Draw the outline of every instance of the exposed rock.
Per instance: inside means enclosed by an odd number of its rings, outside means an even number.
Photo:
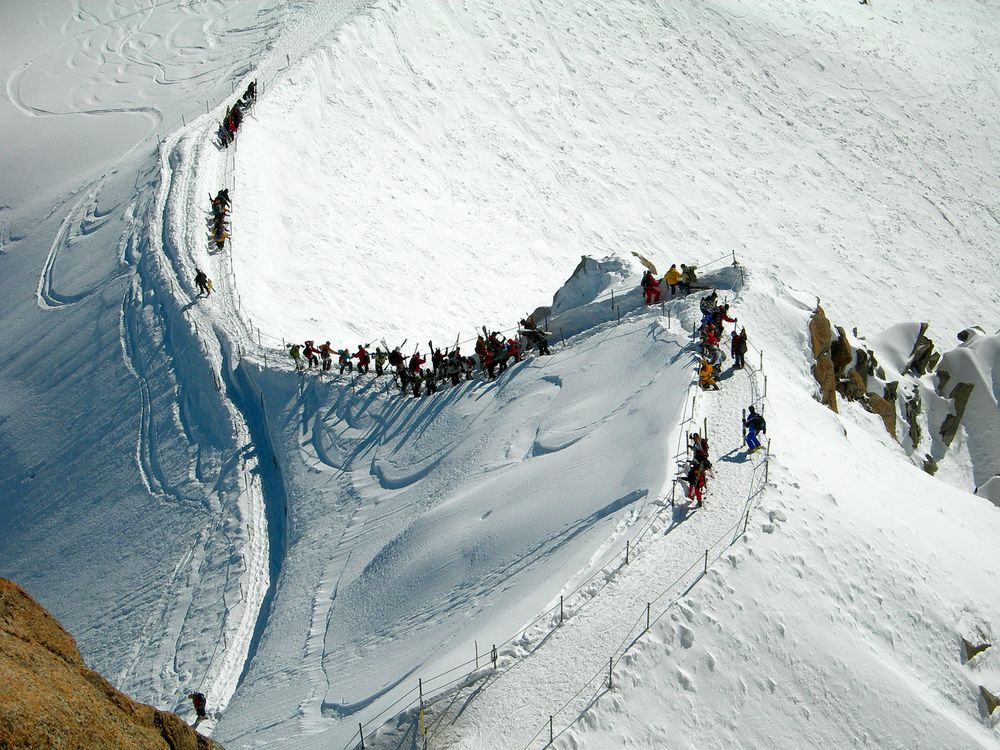
[[[925,454],[923,465],[922,467],[925,472],[932,476],[936,474],[938,467],[937,461],[929,454]]]
[[[883,396],[886,400],[894,402],[897,398],[899,383],[898,381],[893,381],[884,385]]]
[[[943,369],[939,369],[937,372],[937,379],[936,388],[938,395],[944,396],[946,386],[951,377],[950,373]]]
[[[941,437],[946,446],[950,446],[960,425],[970,396],[973,390],[973,384],[959,382],[951,391],[949,397],[954,403],[955,413],[948,415],[943,421],[940,430]]]
[[[845,369],[853,360],[854,357],[852,348],[848,340],[847,335],[843,327],[837,326],[838,337],[831,344],[831,357],[835,371],[838,380],[844,377]]]
[[[865,389],[867,389],[868,378],[874,375],[874,368],[877,364],[872,353],[864,349],[858,349],[856,353],[856,362],[853,370],[858,373],[861,379]]]
[[[973,644],[965,638],[962,638],[962,642],[964,654],[964,661],[967,662],[980,653],[990,648],[993,644],[986,642],[982,642]]]
[[[863,401],[866,394],[866,383],[861,374],[856,369],[851,369],[847,371],[847,377],[838,383],[838,391],[848,400],[857,402]]]
[[[929,325],[921,322],[919,332],[904,372],[918,376],[925,374],[928,370],[934,350],[933,342],[925,335]]]
[[[957,337],[962,343],[966,343],[976,336],[981,335],[985,335],[985,331],[979,326],[972,326],[958,333]]]
[[[912,393],[904,402],[904,412],[908,425],[908,435],[910,439],[912,448],[914,452],[919,445],[921,438],[921,434],[919,422],[919,418],[922,408],[922,403],[918,389],[914,388]]]
[[[877,394],[872,393],[868,395],[868,406],[872,412],[881,417],[888,433],[895,439],[896,435],[896,425],[897,417],[894,403],[888,401]]]
[[[100,675],[86,667],[73,640],[52,616],[15,584],[0,578],[0,748],[11,750],[48,747],[120,749],[221,750],[221,746],[196,732],[177,716],[134,701],[117,690]]]
[[[831,356],[832,330],[830,323],[821,307],[818,305],[809,323],[810,342],[815,363],[812,369],[813,375],[820,387],[820,401],[834,411],[838,411],[836,395],[836,386],[837,380],[835,370]]]
[[[1000,705],[1000,698],[993,694],[984,686],[980,686],[980,690],[985,706],[987,716],[992,715],[993,711]]]

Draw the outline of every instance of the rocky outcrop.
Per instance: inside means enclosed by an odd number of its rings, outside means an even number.
[[[918,377],[923,375],[934,368],[940,359],[940,354],[934,351],[933,342],[925,335],[929,325],[921,322],[919,331],[904,372]]]
[[[810,342],[814,361],[812,371],[820,389],[820,401],[834,411],[838,411],[836,392],[837,379],[836,372],[831,353],[832,341],[832,327],[822,307],[818,304],[809,323]]]
[[[940,430],[942,440],[946,446],[950,446],[956,435],[963,418],[967,404],[974,387],[971,383],[958,382],[947,397],[952,400],[955,411],[951,413],[943,420]],[[943,379],[946,383],[948,378]]]
[[[980,686],[981,695],[984,705],[986,715],[989,716],[1000,706],[1000,699],[985,687],[984,686]]]
[[[72,638],[49,613],[13,582],[0,578],[0,749],[100,747],[104,750],[148,749],[179,750],[222,750],[220,745],[200,735],[176,715],[134,701],[116,689],[99,674],[86,667]]]
[[[843,327],[837,326],[838,337],[831,344],[830,353],[836,377],[839,380],[844,377],[847,366],[851,364],[854,358],[854,354],[846,333]]]
[[[867,405],[870,410],[881,418],[888,433],[894,438],[896,437],[896,430],[897,414],[894,402],[891,402],[885,398],[876,394],[869,394],[868,397]]]

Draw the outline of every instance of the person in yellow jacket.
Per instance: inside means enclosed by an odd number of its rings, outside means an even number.
[[[708,359],[702,358],[699,374],[699,385],[705,390],[711,389],[718,390],[720,389],[714,378],[714,367]]]
[[[664,282],[670,286],[671,297],[675,297],[677,290],[677,286],[681,279],[682,273],[677,269],[676,264],[672,264],[670,268],[664,276]]]

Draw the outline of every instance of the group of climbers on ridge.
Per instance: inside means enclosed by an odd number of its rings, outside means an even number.
[[[682,264],[679,271],[675,263],[670,268],[664,275],[661,281],[652,270],[647,270],[643,275],[640,285],[642,289],[646,306],[660,302],[661,298],[661,285],[665,284],[669,287],[672,298],[677,295],[679,289],[682,294],[690,293],[697,281],[696,267]]]
[[[297,371],[316,370],[320,372],[332,371],[334,355],[337,361],[338,374],[353,373],[356,365],[358,374],[368,374],[373,364],[375,378],[386,375],[386,365],[392,368],[392,375],[401,392],[420,397],[422,391],[429,396],[447,381],[456,386],[464,379],[471,380],[477,370],[490,380],[505,371],[511,362],[519,362],[527,351],[535,348],[541,356],[550,354],[547,332],[541,330],[531,316],[527,316],[519,322],[518,336],[506,338],[498,332],[488,333],[484,326],[483,333],[477,337],[474,356],[464,356],[458,344],[443,350],[429,342],[431,368],[422,367],[428,362],[417,346],[410,357],[405,357],[399,345],[390,351],[384,341],[371,353],[368,345],[360,344],[354,352],[347,348],[334,349],[329,341],[317,347],[313,340],[288,344],[288,352]]]

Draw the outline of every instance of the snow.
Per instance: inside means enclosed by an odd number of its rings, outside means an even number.
[[[543,747],[552,715],[557,747],[997,747],[997,715],[986,716],[979,686],[1000,695],[996,647],[964,662],[961,637],[993,639],[998,618],[997,411],[997,113],[999,18],[996,2],[787,4],[770,0],[553,6],[525,1],[461,3],[104,3],[78,0],[57,5],[4,4],[1,121],[12,147],[0,154],[0,350],[0,573],[21,582],[70,628],[89,662],[138,698],[190,715],[186,692],[204,689],[214,716],[200,727],[231,747],[355,747],[361,722],[367,746],[416,746],[420,679],[434,747]],[[876,416],[848,403],[836,415],[815,402],[805,325],[817,299],[854,342],[873,346],[889,377],[926,396],[923,430],[937,430],[951,407],[935,393],[935,377],[903,374],[919,320],[926,322],[953,382],[975,383],[964,426],[932,478],[913,465],[942,446],[896,444]],[[506,331],[536,307],[555,352],[425,399],[400,398],[384,379],[297,375],[282,348],[287,339],[451,345],[485,326]],[[693,261],[749,331],[752,366],[693,399],[690,332],[699,318],[696,296],[643,306],[636,253],[658,265]],[[707,423],[715,465],[705,509],[692,510],[672,483],[687,430]],[[262,91],[233,148],[220,152],[211,141],[220,114],[252,78]],[[232,242],[218,253],[206,241],[207,196],[225,185],[233,189]],[[738,417],[751,401],[767,406],[770,461],[744,455]],[[194,267],[209,270],[216,293],[195,300]],[[955,347],[950,336],[974,324],[984,332]]]

